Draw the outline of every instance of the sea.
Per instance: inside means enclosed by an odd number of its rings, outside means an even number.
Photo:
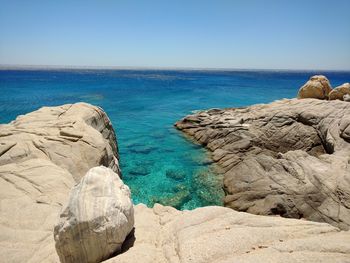
[[[279,99],[296,97],[298,90],[312,75],[319,74],[326,75],[334,87],[350,81],[350,72],[297,71],[217,70],[162,70],[48,69],[43,70],[31,69],[19,70],[15,69],[7,70],[2,69],[0,73],[0,123],[4,124],[14,120],[16,116],[36,110],[43,106],[54,106],[82,101],[102,107],[113,123],[117,136],[123,180],[130,187],[134,203],[143,203],[151,207],[157,202],[184,210],[211,205],[222,205],[224,195],[222,177],[207,151],[174,128],[174,123],[185,116],[200,110],[212,108],[240,107],[260,103],[268,103]]]

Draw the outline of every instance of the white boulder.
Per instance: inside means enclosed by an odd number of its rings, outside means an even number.
[[[61,214],[59,222],[54,229],[54,236],[56,244],[56,249],[62,263],[85,262],[100,262],[108,258],[119,251],[125,239],[134,227],[134,216],[133,205],[130,196],[130,190],[123,182],[118,175],[109,168],[101,166],[90,169],[77,185],[71,191],[68,203]]]

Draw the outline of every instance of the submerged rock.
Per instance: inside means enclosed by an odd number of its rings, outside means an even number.
[[[157,150],[157,147],[149,145],[139,145],[141,146],[136,146],[132,148],[129,149],[130,153],[143,154],[149,154],[154,151]]]
[[[329,80],[324,76],[322,75],[316,75],[311,77],[309,81],[308,81],[299,89],[298,96],[299,99],[311,98],[322,99],[327,99],[329,94],[332,90]]]
[[[197,155],[191,154],[187,154],[184,156],[193,162],[200,166],[207,166],[213,163],[213,160],[211,159],[209,155],[203,155],[195,154]]]
[[[215,205],[223,205],[224,192],[222,188],[223,188],[222,176],[214,173],[208,169],[201,169],[195,173],[192,179],[192,186],[196,194],[202,202],[202,206]]]
[[[162,131],[154,131],[149,135],[152,137],[159,140],[163,139],[167,137],[167,133]]]
[[[166,177],[170,178],[177,181],[183,181],[186,177],[186,173],[181,170],[172,169],[168,169],[167,171],[166,169]]]
[[[175,192],[161,197],[153,197],[152,199],[152,204],[159,203],[163,205],[173,207],[177,209],[181,209],[182,206],[191,199],[191,194],[189,190],[186,186],[182,184],[179,184],[175,186]]]
[[[224,185],[226,194],[225,205],[239,211],[244,211],[256,214],[266,215],[277,214],[285,217],[304,218],[316,221],[326,222],[348,230],[350,223],[350,104],[342,101],[323,101],[311,99],[298,100],[293,99],[241,108],[199,112],[189,116],[176,123],[176,127],[189,135],[204,145],[213,152],[213,158],[223,170],[224,176]]]
[[[77,185],[72,190],[67,204],[60,216],[59,222],[54,229],[54,236],[56,244],[56,249],[62,263],[87,262],[100,262],[108,258],[113,254],[120,251],[122,245],[126,237],[131,231],[134,225],[134,216],[133,205],[130,198],[130,190],[122,181],[117,174],[108,168],[101,166],[90,169]]]
[[[333,89],[329,94],[329,100],[336,100],[336,99],[340,100],[344,100],[344,96],[346,95],[350,96],[350,83],[345,83]]]
[[[145,166],[134,166],[133,168],[132,166],[129,172],[131,175],[141,176],[145,176],[151,173],[151,169]]]

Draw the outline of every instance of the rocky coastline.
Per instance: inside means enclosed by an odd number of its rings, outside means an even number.
[[[277,214],[285,217],[300,218],[332,224],[343,229],[348,229],[350,225],[350,145],[349,141],[350,121],[350,103],[340,101],[321,101],[313,99],[293,99],[279,101],[264,105],[256,105],[246,108],[202,111],[186,117],[182,120],[176,123],[176,127],[207,147],[212,153],[212,158],[224,169],[225,206],[241,211],[263,215],[270,215]]]
[[[129,189],[122,181],[116,136],[110,121],[102,109],[85,103],[70,104],[56,107],[46,107],[22,116],[8,124],[0,125],[0,228],[0,250],[3,262],[160,262],[350,262],[350,194],[350,102],[330,99],[329,91],[323,100],[309,98],[285,100],[243,108],[211,109],[188,116],[176,123],[176,127],[211,151],[213,160],[223,169],[226,195],[225,202],[226,207],[214,206],[200,208],[190,211],[180,211],[172,207],[156,204],[151,209],[142,204],[133,206]]]
[[[211,151],[213,160],[217,162],[224,171],[225,206],[238,210],[260,215],[279,215],[292,218],[304,218],[309,220],[328,223],[346,230],[350,227],[350,103],[339,100],[329,100],[339,89],[343,90],[348,83],[334,89],[330,87],[329,81],[323,76],[313,76],[305,85],[301,87],[298,95],[299,99],[286,99],[267,104],[255,105],[243,108],[217,109],[205,110],[186,117],[175,124],[176,127]]]

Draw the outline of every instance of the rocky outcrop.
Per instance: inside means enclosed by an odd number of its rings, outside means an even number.
[[[350,233],[346,231],[341,232],[336,228],[324,223],[319,223],[307,221],[277,217],[258,216],[222,207],[210,207],[200,208],[190,211],[179,211],[173,208],[155,205],[153,209],[148,208],[143,205],[136,205],[135,210],[135,236],[129,237],[124,246],[124,253],[104,262],[109,263],[128,263],[132,262],[155,263],[175,262],[180,263],[217,263],[242,262],[246,263],[267,262],[292,262],[350,262]]]
[[[278,101],[270,104],[253,106],[244,108],[218,109],[204,111],[188,116],[176,123],[176,127],[205,146],[213,152],[212,157],[222,167],[224,175],[224,185],[226,193],[225,206],[241,211],[263,215],[277,214],[285,217],[304,218],[315,221],[326,222],[344,229],[349,229],[350,223],[350,104],[342,101],[326,101],[310,99],[299,100],[294,99]]]
[[[345,83],[333,89],[329,94],[329,100],[336,100],[336,99],[340,100],[344,100],[344,96],[347,95],[349,96],[350,94],[350,83]]]
[[[9,124],[0,126],[0,165],[5,165],[11,163],[16,163],[35,158],[48,160],[66,170],[73,175],[75,181],[79,181],[82,176],[92,167],[102,165],[112,168],[114,171],[118,171],[118,151],[116,141],[115,134],[110,121],[105,113],[99,108],[83,103],[78,103],[56,107],[44,107],[38,110],[25,115],[17,117],[17,119]]]
[[[299,89],[298,96],[299,99],[309,98],[322,99],[328,99],[328,95],[332,90],[329,80],[324,76],[322,75],[316,75],[311,77],[309,81],[308,81]]]
[[[54,107],[44,107],[37,111],[19,117],[14,121],[5,125],[0,125],[0,244],[1,258],[6,259],[6,262],[59,262],[55,249],[52,231],[63,204],[67,201],[71,189],[90,168],[101,165],[108,166],[118,174],[119,170],[117,148],[114,131],[107,116],[100,108],[82,103]]]
[[[0,126],[0,251],[3,262],[56,262],[60,262],[55,250],[52,231],[63,204],[67,203],[69,192],[76,182],[83,181],[74,187],[69,202],[56,229],[56,238],[60,243],[67,234],[62,230],[72,230],[79,225],[77,236],[92,255],[120,248],[121,243],[131,226],[131,205],[127,188],[116,175],[119,171],[117,149],[114,132],[106,115],[101,109],[87,104],[75,104],[44,109],[20,117],[10,124]],[[258,216],[222,207],[208,207],[187,211],[179,211],[173,208],[155,205],[153,209],[138,204],[135,209],[135,233],[131,232],[123,243],[120,254],[104,262],[209,262],[350,262],[350,234],[328,224],[282,218],[278,216]],[[348,195],[342,189],[348,189],[346,175],[336,175],[334,171],[328,171],[329,180],[306,173],[314,170],[323,173],[329,162],[334,170],[347,171],[347,142],[349,134],[347,113],[348,107],[345,102],[329,102],[334,108],[334,114],[324,108],[307,108],[299,114],[298,122],[293,119],[295,115],[288,107],[302,103],[294,100],[274,103],[275,115],[268,104],[245,109],[213,110],[199,113],[182,122],[183,129],[202,140],[208,125],[212,123],[211,132],[224,140],[212,142],[218,150],[214,152],[214,158],[226,167],[234,165],[229,161],[241,148],[248,155],[253,153],[250,148],[255,148],[257,156],[281,160],[295,151],[284,151],[296,140],[301,150],[307,144],[308,158],[313,157],[323,165],[298,167],[299,163],[290,166],[296,170],[294,174],[302,189],[304,178],[311,181],[323,193],[322,187],[332,189],[334,180],[338,180],[337,191],[332,198],[341,198],[343,207],[338,204],[339,218],[343,218]],[[275,140],[281,140],[280,154],[274,152],[276,145],[269,149],[252,145],[247,136],[261,129],[252,125],[257,119],[273,130],[261,139],[268,144]],[[119,230],[106,236],[117,239],[106,245],[107,241],[102,239],[98,245],[91,245],[80,230],[93,231],[98,236],[100,231],[109,233],[109,223],[116,225],[110,229]],[[309,133],[308,138],[292,137],[292,130],[304,128],[297,123],[310,127],[302,130]],[[244,138],[233,147],[234,141],[230,135],[240,131]],[[82,179],[87,170],[97,165],[103,165],[111,168],[116,174],[106,168],[94,168]],[[311,105],[323,105],[324,101],[302,100]],[[279,126],[288,136],[274,137]],[[313,131],[316,126],[324,136],[318,140]],[[325,149],[332,150],[333,154],[325,155],[322,146],[323,141],[327,141]],[[203,174],[197,178],[199,184],[203,183]],[[309,196],[315,201],[318,197],[316,193]],[[263,189],[266,181],[259,180]],[[306,171],[303,177],[300,173],[305,167]],[[284,117],[283,112],[289,112],[289,117]],[[311,187],[307,180],[304,187]],[[270,118],[266,117],[267,112],[271,112]],[[290,122],[290,133],[286,126]],[[290,193],[296,188],[292,184]],[[254,118],[260,112],[262,117]],[[327,200],[324,207],[332,202]],[[103,218],[110,219],[108,224]],[[278,181],[271,186],[278,186]],[[244,160],[245,155],[238,156]],[[247,176],[248,181],[254,178]],[[258,187],[253,180],[252,185]],[[223,149],[225,143],[229,146]],[[58,248],[64,249],[64,244]]]
[[[134,225],[134,216],[133,205],[130,196],[130,190],[122,181],[117,174],[109,168],[101,166],[90,169],[80,182],[72,189],[68,203],[60,215],[60,220],[54,229],[54,233],[56,244],[56,249],[62,263],[89,262],[99,262],[120,251],[122,245],[126,237],[131,231]]]

